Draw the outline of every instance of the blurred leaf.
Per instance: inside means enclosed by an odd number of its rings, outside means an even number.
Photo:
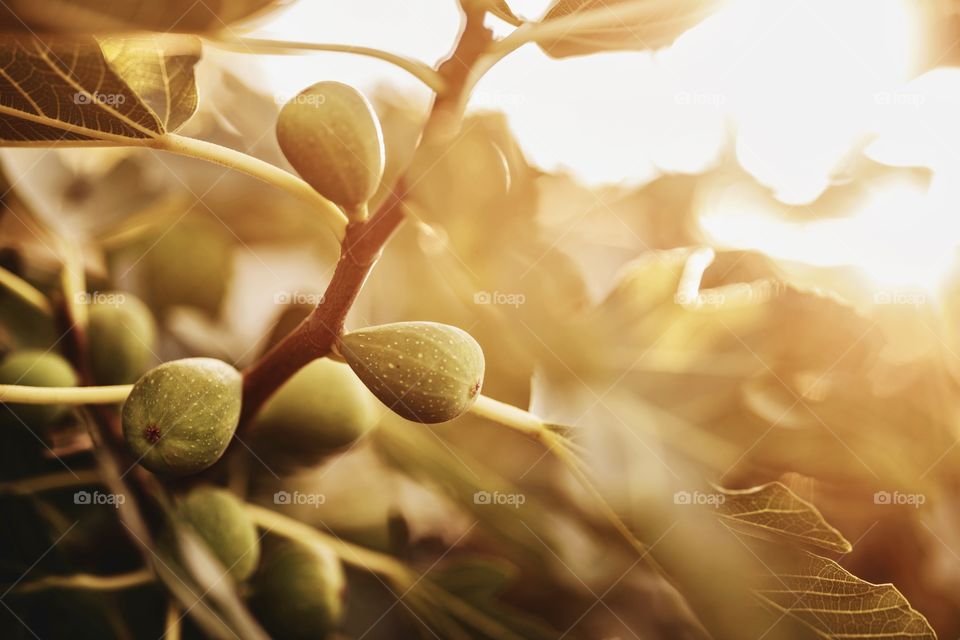
[[[602,26],[577,28],[576,24],[559,37],[539,42],[541,46],[549,56],[560,58],[617,50],[651,50],[671,44],[674,39],[712,13],[717,3],[710,0],[556,0],[542,19],[543,23],[577,14],[590,18],[607,17]]]
[[[733,523],[736,528],[747,533],[771,534],[840,553],[849,553],[853,548],[842,534],[829,524],[815,506],[802,499],[780,482],[774,482],[744,490],[718,489],[725,495],[725,501],[718,508],[719,515]]]
[[[0,110],[0,141],[12,143],[48,143],[63,140],[126,140],[156,137],[181,124],[197,106],[192,65],[199,59],[199,43],[191,38],[145,37],[122,44],[113,40],[104,47],[93,37],[45,40],[23,37],[4,37],[0,42]]]
[[[768,586],[758,591],[760,598],[772,608],[797,619],[828,640],[839,640],[845,638],[880,639],[911,638],[935,640],[937,636],[923,615],[913,609],[901,593],[891,584],[875,585],[859,579],[831,560],[801,551],[796,556],[780,561]]]
[[[477,557],[473,558],[463,558],[434,571],[433,581],[455,596],[468,600],[493,598],[505,589],[516,578],[517,570],[513,565],[495,557]]]
[[[277,3],[276,0],[102,0],[9,0],[0,7],[0,30],[18,33],[103,33],[123,31],[194,32],[213,32],[226,28],[231,23],[245,19]]]

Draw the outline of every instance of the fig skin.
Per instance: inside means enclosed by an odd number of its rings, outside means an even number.
[[[252,435],[251,449],[270,467],[285,472],[316,465],[326,457],[352,444],[374,428],[378,421],[378,407],[373,396],[347,365],[324,358],[312,362],[300,370],[277,391],[264,406],[256,420]]]
[[[286,539],[269,541],[265,548],[261,565],[252,582],[251,609],[271,637],[287,640],[316,640],[330,637],[342,620],[344,608],[345,576],[341,562],[334,552],[326,546],[308,545]]]
[[[107,296],[120,302],[114,304],[94,303],[89,309],[88,335],[92,373],[97,384],[106,385],[128,384],[136,381],[149,367],[154,357],[153,353],[156,340],[156,326],[151,312],[141,300],[125,292],[115,292]]]
[[[379,400],[400,416],[412,421],[429,424],[450,421],[468,411],[481,391],[485,364],[482,350],[473,337],[459,328],[432,322],[403,322],[372,327],[348,333],[339,342],[340,352],[357,375]]]
[[[10,384],[41,387],[71,387],[78,385],[78,377],[69,363],[61,356],[52,352],[37,350],[23,350],[8,355],[0,364],[0,384]],[[64,405],[34,405],[9,403],[0,406],[0,422],[5,426],[26,424],[29,428],[42,431],[47,429],[62,419],[69,412],[69,407]]]
[[[353,87],[339,82],[325,81],[314,84],[289,101],[280,111],[276,129],[277,139],[285,157],[304,180],[323,196],[348,210],[353,210],[365,204],[375,193],[383,176],[384,166],[384,155],[383,137],[378,118],[368,100]]]
[[[210,358],[188,358],[167,362],[150,370],[136,382],[122,409],[123,434],[130,448],[144,467],[160,475],[181,476],[197,473],[209,467],[221,457],[235,432],[239,419],[242,396],[242,377],[237,370],[222,361]]]
[[[256,526],[247,514],[240,500],[227,490],[211,486],[201,486],[191,491],[177,504],[177,512],[190,526],[237,582],[242,582],[251,576],[257,568],[260,556],[260,546]]]

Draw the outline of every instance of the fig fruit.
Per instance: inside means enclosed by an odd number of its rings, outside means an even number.
[[[48,351],[32,350],[26,350],[11,353],[0,364],[0,384],[10,384],[41,387],[71,387],[78,385],[78,378],[69,363],[60,355]],[[11,403],[1,405],[0,420],[4,425],[18,425],[22,422],[32,429],[43,430],[56,423],[65,416],[70,408],[64,405],[32,405]]]
[[[89,310],[88,338],[90,347],[91,369],[96,383],[105,385],[126,384],[136,381],[149,367],[153,359],[156,337],[156,326],[150,311],[142,301],[128,293],[117,292],[104,296],[110,303],[94,303]]]
[[[340,560],[332,550],[325,546],[304,544],[288,540],[270,541],[265,547],[260,569],[254,577],[250,602],[251,610],[272,637],[287,640],[315,640],[327,637],[336,629],[342,619],[344,606],[345,577]]]
[[[303,179],[322,195],[345,209],[351,210],[362,206],[373,196],[382,178],[384,169],[384,145],[379,121],[371,105],[363,95],[351,86],[337,82],[325,81],[312,85],[285,104],[279,115],[276,130],[278,142],[286,158]]]
[[[381,402],[406,419],[423,423],[437,423],[452,420],[467,411],[479,396],[484,374],[484,356],[481,348],[474,338],[459,328],[433,322],[404,322],[373,327],[352,332],[342,337],[339,344],[340,352],[357,375]]]
[[[373,428],[378,420],[376,400],[347,365],[325,358],[312,362],[300,370],[277,391],[264,406],[256,421],[251,446],[258,456],[269,466],[285,472],[315,465],[328,455],[353,443]]]
[[[240,373],[231,366],[219,360],[208,358],[187,358],[162,364],[150,370],[136,382],[122,409],[123,436],[141,464],[155,473],[174,476],[193,474],[209,467],[220,458],[230,441],[238,424],[241,406],[242,380]]]
[[[255,525],[246,512],[240,500],[228,491],[216,487],[202,486],[193,490],[178,503],[177,512],[187,522],[236,581],[243,581],[250,577],[256,569],[260,555],[259,539]]]

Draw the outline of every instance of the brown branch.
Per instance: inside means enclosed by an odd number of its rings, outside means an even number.
[[[348,226],[337,267],[321,302],[306,319],[258,361],[244,371],[243,407],[238,432],[242,433],[267,399],[290,377],[309,362],[328,355],[344,328],[344,322],[366,279],[390,237],[403,220],[402,201],[406,194],[404,181],[402,177],[387,199],[368,221],[354,221]],[[463,31],[452,54],[438,69],[447,89],[435,99],[422,136],[421,146],[457,132],[457,108],[469,70],[492,42],[492,34],[483,25],[484,12],[469,11]]]

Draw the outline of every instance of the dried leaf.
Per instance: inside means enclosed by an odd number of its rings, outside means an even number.
[[[604,51],[627,50],[651,50],[671,44],[675,38],[702,20],[715,10],[717,2],[709,0],[556,0],[547,12],[541,22],[545,23],[552,20],[578,14],[595,19],[599,18],[602,26],[579,26],[575,24],[561,36],[540,42],[541,46],[548,55],[558,58],[590,54]]]
[[[21,33],[102,33],[140,30],[187,33],[216,31],[225,28],[231,23],[245,19],[277,3],[276,0],[9,0],[0,6],[0,30]]]
[[[734,524],[735,528],[750,534],[770,534],[835,552],[848,553],[853,548],[842,534],[828,523],[814,505],[802,499],[779,481],[743,490],[717,489],[725,495],[725,500],[718,510],[723,519]]]

